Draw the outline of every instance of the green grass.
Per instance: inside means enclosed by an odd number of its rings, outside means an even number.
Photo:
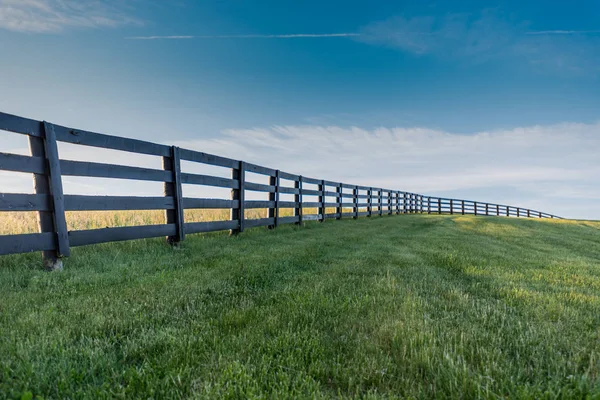
[[[303,228],[288,226],[275,230],[257,229],[229,239],[225,234],[189,236],[179,249],[171,249],[160,239],[75,248],[62,273],[41,272],[39,254],[0,257],[0,397],[87,398],[331,398],[340,397],[381,398],[565,398],[600,397],[600,223],[412,215],[306,224]]]

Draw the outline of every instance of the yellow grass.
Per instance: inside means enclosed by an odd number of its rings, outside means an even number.
[[[165,224],[165,210],[142,210],[140,211],[74,211],[66,212],[68,231],[95,229],[111,227]],[[35,233],[39,232],[37,217],[37,212],[0,212],[0,235]],[[230,220],[230,209],[191,209],[184,212],[185,222],[202,222]],[[268,214],[268,209],[253,209],[245,211],[245,217],[249,219],[266,218]],[[293,216],[293,209],[280,209],[280,217]],[[304,214],[317,214],[317,209],[305,209]],[[335,213],[334,208],[328,208],[326,213]],[[344,212],[352,212],[349,210],[344,209]]]

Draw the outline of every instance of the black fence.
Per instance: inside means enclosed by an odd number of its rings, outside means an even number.
[[[34,178],[35,194],[20,194],[0,193],[0,211],[35,211],[39,213],[40,233],[8,235],[0,236],[0,255],[43,251],[45,265],[52,269],[62,257],[69,256],[71,247],[107,242],[166,236],[171,244],[184,240],[186,234],[227,230],[235,234],[247,228],[262,226],[275,227],[281,224],[300,224],[304,221],[349,218],[387,214],[416,213],[439,214],[463,214],[537,218],[560,218],[554,215],[518,207],[466,200],[443,198],[394,190],[353,185],[301,176],[241,161],[176,147],[73,129],[53,124],[0,113],[0,129],[28,136],[31,155],[27,156],[0,152],[0,170],[32,173]],[[158,197],[63,195],[62,176],[98,177],[163,182],[165,196]],[[165,223],[160,225],[135,226],[85,230],[68,231],[65,211],[99,211],[103,210],[165,210]],[[162,157],[163,169],[153,169],[101,163],[65,160],[60,158],[57,142],[62,142]],[[182,196],[182,184],[200,185],[231,189],[230,199],[188,198]],[[230,220],[210,222],[185,222],[184,209],[230,209]],[[181,160],[231,169],[231,178],[181,172]],[[265,218],[247,219],[244,212],[249,209],[268,209]],[[254,183],[246,179],[246,172],[267,176],[269,184]],[[245,200],[245,194],[249,191],[268,193],[268,200]],[[293,195],[293,201],[280,201],[281,194]],[[293,216],[281,216],[281,209],[291,209]],[[318,201],[304,201],[303,196],[314,198]]]

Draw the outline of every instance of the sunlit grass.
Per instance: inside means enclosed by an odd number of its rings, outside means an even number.
[[[189,236],[179,248],[171,249],[161,238],[75,248],[62,273],[41,272],[39,254],[0,257],[0,397],[17,398],[30,393],[48,398],[340,398],[599,398],[600,390],[600,222],[584,222],[452,216],[404,215],[283,226],[275,230],[253,229],[233,238],[224,233]]]

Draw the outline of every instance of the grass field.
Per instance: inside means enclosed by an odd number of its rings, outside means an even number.
[[[160,239],[75,248],[62,273],[42,273],[38,254],[0,257],[0,398],[32,398],[312,398],[351,397],[372,398],[583,398],[600,398],[600,223],[454,216],[400,215],[306,224],[304,228],[285,226],[275,230],[255,229],[233,238],[222,233],[188,237],[179,249],[171,249]]]

